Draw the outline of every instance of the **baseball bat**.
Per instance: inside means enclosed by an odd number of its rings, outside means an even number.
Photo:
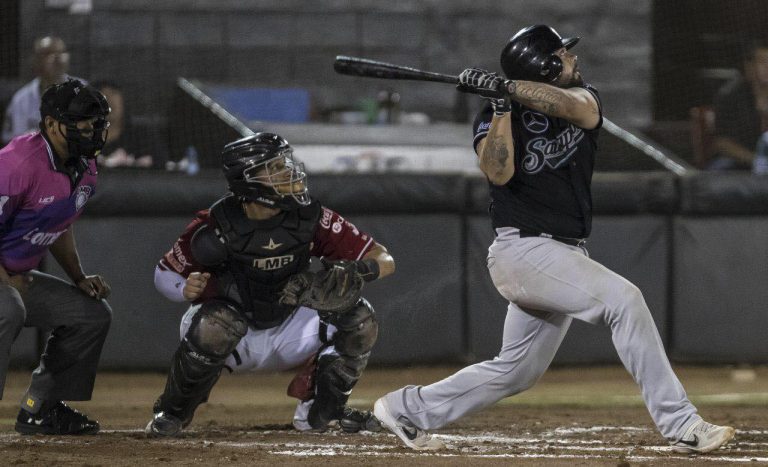
[[[337,73],[348,75],[386,79],[428,81],[458,84],[458,77],[450,75],[426,71],[410,67],[398,65],[362,58],[343,56],[337,56],[334,63],[334,68]]]

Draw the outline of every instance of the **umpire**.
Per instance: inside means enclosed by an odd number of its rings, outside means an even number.
[[[24,325],[51,331],[38,367],[32,375],[31,382],[22,402],[15,429],[22,434],[66,435],[95,434],[100,424],[66,405],[62,400],[90,400],[97,366],[111,320],[111,309],[105,301],[111,290],[101,276],[84,274],[75,243],[72,224],[78,219],[96,186],[96,159],[106,139],[110,109],[104,96],[96,89],[77,80],[71,80],[48,88],[42,96],[40,131],[16,137],[0,151],[0,398],[5,381],[11,346]],[[72,282],[68,282],[36,270],[41,260],[49,250]]]
[[[550,364],[573,319],[610,327],[616,351],[641,390],[644,401],[658,429],[677,452],[700,453],[716,450],[734,436],[734,428],[706,423],[691,403],[669,363],[656,328],[641,292],[632,283],[589,258],[584,239],[590,235],[592,211],[590,188],[602,112],[597,90],[583,82],[576,55],[569,51],[580,39],[560,37],[555,30],[542,24],[523,29],[510,39],[501,53],[501,66],[508,79],[473,67],[461,72],[459,90],[478,94],[490,100],[474,121],[474,144],[480,167],[489,182],[491,198],[490,214],[496,237],[488,252],[487,262],[490,275],[499,293],[509,301],[500,353],[495,359],[477,363],[441,381],[424,387],[407,386],[376,401],[374,415],[413,449],[439,449],[443,444],[423,430],[435,429],[533,386]]]

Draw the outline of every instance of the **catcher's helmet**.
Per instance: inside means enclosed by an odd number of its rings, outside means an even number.
[[[256,203],[285,210],[290,210],[310,204],[305,170],[302,163],[296,163],[293,158],[293,150],[289,143],[279,135],[271,133],[258,133],[230,143],[225,146],[221,155],[222,167],[230,189],[234,194]]]
[[[533,25],[519,31],[511,38],[502,51],[501,56],[501,66],[507,78],[514,79],[549,83],[554,82],[562,72],[563,66],[562,60],[554,53],[563,47],[570,50],[580,39],[579,37],[563,38],[551,27],[544,25]]]
[[[48,87],[41,97],[40,113],[41,117],[40,128],[44,131],[45,118],[50,116],[67,129],[65,136],[70,157],[96,158],[106,141],[109,124],[107,117],[111,110],[104,95],[94,87],[75,79],[70,79],[64,82]],[[85,120],[92,120],[92,128],[84,129],[77,128],[77,123]]]

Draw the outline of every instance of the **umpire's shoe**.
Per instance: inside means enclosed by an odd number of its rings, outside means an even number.
[[[425,431],[414,426],[405,424],[395,419],[389,408],[385,399],[381,398],[374,403],[374,414],[384,427],[386,427],[396,435],[409,447],[416,450],[436,450],[443,449],[445,446],[443,442],[433,437]]]
[[[691,425],[686,431],[682,438],[676,441],[671,443],[673,451],[681,453],[707,453],[718,449],[724,445],[734,437],[735,433],[735,428],[728,426],[720,426],[709,423],[703,420],[699,420]]]
[[[37,434],[52,435],[89,435],[96,434],[100,428],[99,422],[90,419],[85,415],[71,408],[62,402],[56,402],[49,406],[44,405],[37,414],[33,414],[23,409],[19,412],[15,426],[16,431],[25,435]]]
[[[151,437],[170,437],[179,436],[183,427],[182,421],[178,418],[172,415],[162,411],[161,411],[154,414],[153,418],[150,420],[145,429],[146,434]]]

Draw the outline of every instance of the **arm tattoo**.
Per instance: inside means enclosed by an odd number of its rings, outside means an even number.
[[[503,139],[501,136],[492,137],[488,143],[490,146],[487,151],[484,151],[484,158],[489,170],[493,172],[495,176],[499,176],[503,175],[503,172],[509,158],[509,152]]]
[[[508,87],[508,92],[513,99],[527,106],[551,116],[560,116],[568,104],[568,98],[559,89],[549,86],[545,86],[535,83],[519,85],[513,81]]]

